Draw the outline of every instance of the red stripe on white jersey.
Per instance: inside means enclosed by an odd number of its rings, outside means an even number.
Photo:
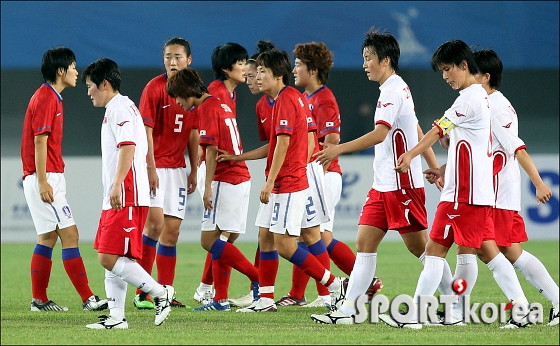
[[[454,201],[463,203],[474,204],[473,195],[473,176],[474,178],[473,169],[472,149],[470,143],[464,140],[457,142],[456,149],[455,176],[455,184]]]
[[[407,142],[406,135],[403,130],[398,128],[392,133],[392,137],[394,162],[395,167],[397,166],[397,162],[399,157],[407,151]],[[412,173],[410,169],[405,173],[399,173],[395,172],[397,184],[398,189],[407,189],[414,188],[414,183]]]

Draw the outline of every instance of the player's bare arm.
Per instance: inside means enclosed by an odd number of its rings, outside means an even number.
[[[122,209],[122,197],[121,186],[132,165],[132,162],[134,158],[135,149],[135,145],[122,145],[119,149],[119,154],[117,167],[110,194],[110,204],[113,209],[118,210]]]
[[[217,149],[219,153],[217,159],[218,162],[227,161],[232,161],[237,162],[242,161],[255,160],[259,159],[266,158],[268,153],[269,144],[268,143],[258,148],[247,152],[245,152],[239,155],[231,154],[225,150],[221,149]]]
[[[150,187],[150,194],[156,196],[156,189],[159,188],[159,178],[156,171],[156,166],[154,153],[153,138],[153,128],[149,126],[145,126],[146,133],[147,137],[148,148],[147,159],[147,165],[148,179]]]
[[[35,161],[36,171],[38,183],[38,190],[40,194],[41,200],[46,203],[50,203],[54,202],[53,189],[47,181],[46,169],[47,155],[47,142],[49,134],[45,133],[34,137],[35,157]]]
[[[409,151],[404,153],[398,158],[397,165],[394,169],[400,173],[406,173],[410,167],[410,163],[412,159],[425,151],[433,145],[440,137],[440,131],[438,127],[434,126],[429,132],[425,134],[423,138],[418,142],[418,144]]]
[[[382,142],[386,137],[389,131],[389,127],[383,124],[377,124],[374,130],[358,138],[346,143],[335,145],[327,143],[323,143],[323,150],[320,151],[312,156],[323,165],[328,165],[335,158],[341,155],[341,154],[354,152],[368,148]]]
[[[277,176],[284,162],[290,141],[290,135],[277,135],[277,141],[273,155],[272,163],[270,169],[268,177],[266,182],[260,193],[260,201],[265,204],[268,204],[271,193]]]
[[[199,138],[199,134],[198,129],[191,129],[189,140],[187,144],[187,150],[189,161],[190,168],[190,172],[187,178],[187,195],[188,195],[195,191],[197,186],[197,173],[199,164],[198,159]]]
[[[338,145],[340,141],[340,134],[338,133],[328,133],[324,138],[323,144],[326,143],[334,145]],[[326,173],[330,165],[330,161],[328,164],[324,165],[323,166],[324,172]]]
[[[206,145],[206,176],[204,193],[203,198],[203,203],[206,210],[212,210],[213,208],[211,199],[212,193],[211,185],[215,172],[217,164],[216,158],[218,154],[218,150],[217,146],[211,145]]]
[[[429,148],[422,153],[422,155],[427,164],[430,169],[434,168],[439,168],[439,164],[437,163],[437,159],[433,150],[430,146]],[[441,191],[443,187],[443,179],[438,179],[441,177],[437,177],[434,181],[434,176],[432,175],[425,174],[426,179],[432,184],[435,184],[437,188]],[[417,124],[418,140],[419,142],[425,136],[419,124]],[[442,174],[441,178],[443,178]]]
[[[528,175],[536,189],[536,196],[538,204],[542,203],[546,203],[552,196],[552,192],[550,188],[544,183],[534,163],[529,155],[525,149],[521,149],[516,152],[515,156],[519,163]]]

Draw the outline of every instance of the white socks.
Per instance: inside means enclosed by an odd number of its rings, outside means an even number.
[[[442,279],[438,287],[438,289],[442,295],[453,295],[454,293],[452,288],[453,280],[453,276],[448,263],[444,257],[444,263],[443,274]],[[420,255],[419,259],[422,264],[426,263],[425,262],[426,253],[425,252]]]
[[[124,310],[127,290],[127,283],[118,276],[111,271],[105,270],[105,287],[106,295],[108,303],[108,307],[110,311],[110,315],[117,320],[122,320],[125,316]]]
[[[462,319],[463,317],[463,295],[470,295],[472,291],[477,280],[478,274],[478,269],[477,256],[473,254],[460,254],[455,257],[457,257],[456,269],[455,274],[455,278],[461,278],[465,280],[467,284],[465,291],[461,294],[457,303],[453,305],[453,311],[452,313],[455,318]]]
[[[422,295],[431,295],[433,296],[439,285],[442,280],[444,268],[446,260],[443,258],[435,256],[425,256],[424,268],[419,277],[417,287],[415,292],[413,301],[418,304],[418,297]]]
[[[526,279],[554,305],[559,304],[559,287],[552,278],[545,267],[540,260],[530,253],[524,250],[517,260],[513,265]]]
[[[509,262],[501,252],[487,264],[488,268],[492,271],[494,279],[508,299],[509,300],[515,302],[527,302],[527,300],[522,289],[514,269],[510,262]]]
[[[350,276],[345,299],[343,304],[340,308],[340,311],[348,315],[352,315],[356,313],[355,306],[355,302],[359,296],[365,294],[371,283],[375,274],[377,253],[369,253],[357,252],[353,269]]]
[[[165,292],[163,286],[158,283],[136,262],[126,257],[119,257],[114,266],[111,272],[126,282],[140,289],[144,292],[151,294],[153,296],[151,297],[160,296]]]

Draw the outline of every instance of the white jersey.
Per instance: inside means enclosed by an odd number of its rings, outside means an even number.
[[[494,160],[494,172],[499,171],[494,177],[495,207],[501,209],[521,211],[521,179],[519,166],[515,156],[516,151],[525,148],[525,144],[518,136],[518,121],[516,112],[506,97],[500,91],[495,91],[488,96],[492,119],[492,134],[493,136],[492,149]]]
[[[453,202],[458,202],[476,205],[494,205],[493,184],[493,167],[491,127],[491,114],[486,91],[480,84],[474,84],[462,90],[452,106],[445,112],[444,117],[454,125],[449,134],[450,140],[447,163],[445,174],[445,183],[441,195],[440,201]]]
[[[103,210],[111,209],[109,196],[115,176],[118,162],[120,145],[136,145],[132,165],[121,186],[122,200],[122,207],[131,206],[150,206],[150,195],[146,159],[148,147],[146,134],[142,118],[135,104],[127,97],[117,93],[107,104],[101,130],[102,165],[103,197]]]
[[[373,165],[374,178],[372,188],[381,192],[395,191],[401,189],[420,188],[424,187],[421,159],[418,155],[410,162],[410,168],[407,173],[395,173],[394,168],[400,155],[413,148],[418,142],[418,120],[415,113],[414,103],[408,86],[400,76],[392,74],[380,87],[380,93],[374,119],[375,124],[384,124],[390,128],[385,140],[375,146],[375,153]]]

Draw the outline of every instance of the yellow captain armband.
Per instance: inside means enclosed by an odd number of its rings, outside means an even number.
[[[434,126],[435,124],[440,130],[440,137],[442,137],[450,132],[455,126],[456,125],[452,122],[444,115],[438,121],[434,122]]]

